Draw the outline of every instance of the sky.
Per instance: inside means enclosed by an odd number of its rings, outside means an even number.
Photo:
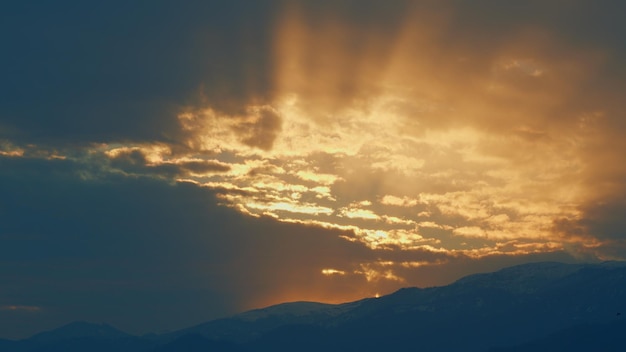
[[[626,4],[621,1],[544,0],[342,1],[199,0],[173,1],[7,1],[0,12],[0,255],[0,338],[20,338],[76,320],[108,323],[133,334],[175,330],[242,311],[288,301],[344,302],[390,293],[402,287],[444,285],[469,274],[535,261],[588,262],[626,259],[626,96],[626,23],[622,19]]]

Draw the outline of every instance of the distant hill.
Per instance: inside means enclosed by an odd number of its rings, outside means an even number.
[[[228,318],[216,320],[171,333],[165,336],[169,338],[179,337],[188,334],[198,334],[214,340],[225,340],[240,343],[256,339],[273,330],[288,325],[317,325],[322,324],[348,312],[364,301],[358,301],[350,303],[336,305],[313,302],[292,302],[280,304],[261,309],[251,310]]]
[[[79,321],[77,322],[73,322],[53,330],[40,333],[33,336],[29,339],[31,341],[44,343],[76,338],[90,338],[117,339],[132,336],[106,324],[97,324]]]
[[[620,320],[622,312],[626,313],[626,262],[608,262],[600,264],[533,263],[506,268],[496,272],[468,276],[446,286],[427,288],[406,288],[386,296],[337,305],[308,302],[287,303],[243,313],[224,319],[219,319],[175,332],[151,337],[133,337],[109,326],[84,323],[76,323],[17,342],[0,341],[0,347],[7,352],[99,351],[156,352],[183,351],[360,351],[496,351],[500,352],[543,351],[611,350],[613,345],[626,346],[619,336],[625,336],[625,323]]]
[[[27,339],[14,342],[10,349],[0,349],[0,351],[13,352],[81,352],[85,351],[96,352],[133,352],[146,351],[157,346],[155,342],[125,333],[107,324],[97,324],[85,322],[74,322],[56,329],[37,334]]]

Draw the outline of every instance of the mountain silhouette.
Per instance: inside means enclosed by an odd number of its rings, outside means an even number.
[[[583,352],[592,351],[613,352],[624,351],[626,342],[626,322],[620,321],[610,323],[588,324],[579,325],[562,330],[540,339],[517,346],[505,348],[493,349],[488,352]]]
[[[110,351],[127,352],[145,351],[155,346],[155,342],[125,333],[107,324],[98,324],[80,321],[70,323],[56,329],[40,333],[33,336],[28,339],[15,342],[9,349],[1,349],[1,351],[14,352],[80,352],[86,351],[95,352],[108,352]]]
[[[447,286],[424,288],[406,288],[385,296],[336,305],[311,302],[292,302],[246,312],[228,318],[215,320],[171,333],[146,337],[133,337],[107,325],[76,323],[20,341],[0,341],[2,351],[12,352],[95,351],[158,352],[181,351],[377,351],[381,350],[404,351],[499,351],[503,352],[561,350],[576,351],[585,346],[589,350],[611,350],[611,346],[624,345],[620,336],[626,336],[620,312],[626,311],[626,262],[609,262],[598,264],[568,264],[543,262],[516,266],[489,273],[467,276]]]
[[[132,336],[106,324],[97,324],[81,321],[76,321],[53,330],[40,333],[35,335],[30,338],[31,341],[42,342],[51,342],[75,338],[91,338],[114,339],[122,338]]]

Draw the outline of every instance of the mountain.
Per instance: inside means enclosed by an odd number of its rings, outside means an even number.
[[[247,352],[244,348],[232,342],[220,341],[214,341],[198,334],[188,334],[180,337],[155,349],[151,352],[202,352],[208,351],[231,352]]]
[[[53,330],[40,333],[33,336],[29,339],[31,341],[44,343],[77,338],[90,338],[113,339],[117,339],[132,336],[106,324],[97,324],[79,321],[80,322],[73,322]]]
[[[568,264],[543,262],[516,266],[489,273],[467,276],[447,286],[424,288],[405,288],[386,296],[337,305],[308,302],[293,302],[250,311],[227,318],[212,321],[172,333],[151,337],[132,337],[109,326],[84,323],[76,323],[14,343],[6,342],[6,352],[99,351],[154,352],[185,351],[331,351],[376,351],[380,350],[403,351],[498,351],[505,352],[538,350],[575,350],[573,346],[600,346],[603,351],[620,342],[626,326],[621,320],[621,312],[626,312],[626,262],[611,262],[596,264]]]
[[[608,263],[597,265],[571,265],[556,263],[538,263],[507,268],[494,273],[480,274],[464,278],[448,286],[424,289],[409,288],[361,305],[335,320],[331,331],[335,342],[343,343],[342,347],[357,346],[371,350],[380,349],[434,351],[483,351],[493,347],[517,345],[578,324],[587,323],[603,323],[615,320],[617,312],[624,311],[626,303],[626,265],[622,263]]]
[[[10,351],[16,348],[16,346],[17,342],[15,341],[3,339],[0,339],[0,351]]]
[[[0,351],[15,352],[80,352],[84,351],[97,352],[108,352],[112,351],[121,352],[129,352],[144,351],[154,347],[155,343],[151,341],[134,336],[121,331],[107,324],[97,324],[85,322],[73,322],[59,328],[37,334],[27,339],[14,342],[10,349],[3,349]]]
[[[261,350],[288,350],[292,347],[288,341],[311,341],[329,351],[337,351],[357,349],[365,350],[424,351],[483,351],[497,347],[519,345],[576,325],[605,323],[615,321],[618,312],[626,310],[626,263],[611,262],[596,265],[586,264],[537,263],[511,267],[492,273],[472,275],[447,286],[430,288],[408,288],[380,298],[364,301],[336,317],[305,326],[287,326],[267,334],[256,342]]]
[[[240,343],[256,339],[273,330],[288,325],[296,325],[319,324],[337,317],[350,311],[364,301],[359,301],[337,305],[312,302],[292,302],[275,305],[261,309],[257,309],[238,314],[228,318],[216,320],[168,334],[167,338],[174,338],[189,334],[198,334],[214,340],[222,340]]]
[[[626,348],[626,342],[624,336],[626,336],[626,322],[620,321],[615,322],[598,324],[585,324],[579,325],[562,330],[540,339],[517,346],[490,350],[489,352],[584,352],[591,351],[614,352],[624,351]]]

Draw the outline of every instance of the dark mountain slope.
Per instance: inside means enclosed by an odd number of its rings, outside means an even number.
[[[224,341],[214,341],[198,334],[190,334],[188,335],[184,335],[151,351],[152,352],[205,352],[209,351],[230,352],[247,352],[244,348],[233,343]]]
[[[298,328],[300,340],[311,341],[330,349],[335,345],[338,350],[355,349],[367,350],[388,349],[399,351],[409,351],[418,349],[422,351],[483,351],[491,347],[517,345],[581,323],[595,323],[612,321],[618,311],[626,311],[626,268],[621,262],[598,265],[571,265],[555,263],[538,263],[509,268],[494,273],[475,275],[465,278],[445,287],[422,289],[414,288],[404,289],[379,299],[366,300],[332,319],[319,322],[315,325],[324,329]],[[261,339],[263,350],[272,350],[266,339]],[[279,342],[277,331],[269,335]],[[275,349],[284,347],[277,342]],[[295,334],[290,331],[290,340]]]
[[[620,322],[618,312],[626,312],[626,263],[612,262],[600,264],[535,263],[517,266],[491,273],[471,275],[447,286],[427,288],[407,288],[377,299],[369,299],[338,305],[304,302],[288,303],[247,312],[228,318],[216,320],[170,334],[148,337],[133,337],[106,325],[76,323],[17,342],[0,341],[3,352],[19,352],[94,351],[99,352],[235,351],[378,351],[382,350],[405,351],[512,351],[541,350],[572,350],[576,346],[585,346],[595,350],[608,350],[621,341],[618,337],[623,334],[624,324]]]
[[[40,333],[29,338],[30,341],[39,342],[51,342],[75,338],[90,338],[117,339],[132,336],[106,324],[97,324],[85,322],[73,322],[53,330]]]
[[[583,352],[592,351],[615,352],[626,350],[626,322],[620,321],[616,321],[612,323],[596,324],[582,324],[559,331],[548,336],[519,346],[495,349],[490,350],[490,352]]]
[[[37,334],[28,339],[14,342],[10,349],[3,349],[0,351],[15,352],[80,352],[84,351],[97,352],[107,352],[111,351],[122,352],[135,352],[144,351],[155,346],[155,342],[127,334],[107,324],[96,324],[85,322],[74,322],[59,328]]]
[[[245,312],[228,318],[215,320],[192,327],[168,334],[166,338],[174,338],[189,334],[199,334],[213,340],[224,340],[236,342],[244,342],[258,338],[275,329],[288,325],[319,324],[326,322],[347,312],[359,305],[362,301],[337,305],[312,302],[291,302]]]

